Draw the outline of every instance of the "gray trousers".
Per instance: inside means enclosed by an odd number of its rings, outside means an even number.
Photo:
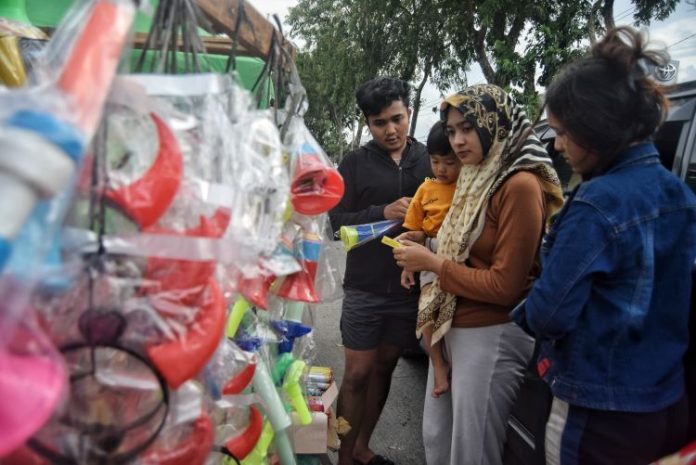
[[[444,337],[445,357],[449,362],[451,370],[450,390],[436,399],[431,396],[434,382],[432,363],[429,368],[423,419],[423,438],[427,465],[501,465],[507,420],[526,365],[533,352],[534,341],[514,323],[475,328],[452,328]]]

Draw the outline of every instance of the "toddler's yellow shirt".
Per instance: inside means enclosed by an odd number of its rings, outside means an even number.
[[[410,230],[422,230],[428,237],[435,237],[441,226],[448,211],[453,198],[456,186],[456,182],[449,184],[444,184],[432,179],[426,179],[419,187],[409,206],[408,210],[405,217],[403,226]]]

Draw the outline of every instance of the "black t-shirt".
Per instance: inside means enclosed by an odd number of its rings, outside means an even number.
[[[404,196],[412,197],[425,178],[432,176],[430,161],[425,145],[410,139],[402,155],[400,166],[396,165],[388,154],[375,143],[370,142],[345,156],[338,168],[345,182],[345,192],[341,201],[330,213],[331,224],[334,231],[338,231],[341,226],[362,224],[384,220],[383,210],[385,206]],[[401,269],[396,265],[391,248],[375,239],[348,252],[344,282],[345,286],[380,294],[405,294],[410,292],[399,284]]]

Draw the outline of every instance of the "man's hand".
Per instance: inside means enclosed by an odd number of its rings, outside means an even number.
[[[403,197],[390,204],[384,207],[384,212],[383,212],[385,219],[390,220],[403,220],[406,214],[408,207],[410,203],[411,199],[410,197]]]
[[[404,288],[409,289],[414,285],[415,285],[414,273],[412,272],[403,270],[401,274],[401,284]]]
[[[407,271],[415,272],[427,270],[439,274],[443,263],[445,259],[432,252],[424,246],[408,240],[402,240],[402,247],[397,247],[392,250],[398,266]]]
[[[426,238],[426,234],[422,231],[407,231],[394,238],[398,241],[407,240],[423,244]]]

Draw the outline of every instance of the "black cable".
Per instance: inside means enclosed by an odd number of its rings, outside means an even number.
[[[85,342],[80,342],[61,347],[61,353],[65,353],[85,349],[105,348],[122,352],[136,359],[149,368],[156,378],[162,393],[162,398],[155,408],[123,427],[104,426],[98,423],[83,423],[72,420],[61,420],[64,425],[76,428],[80,432],[82,437],[91,437],[95,436],[110,437],[115,441],[124,436],[129,431],[146,425],[158,412],[163,410],[162,418],[153,432],[146,440],[123,453],[105,457],[103,463],[110,465],[121,465],[131,461],[153,444],[163,429],[169,413],[169,391],[166,381],[160,371],[145,357],[133,350],[115,343],[108,343],[92,344]],[[76,459],[60,453],[49,447],[34,437],[27,442],[30,448],[56,465],[81,465]]]
[[[245,6],[245,0],[239,0],[238,5],[238,10],[235,25],[234,37],[233,37],[225,69],[225,73],[229,73],[230,69],[236,70],[236,58],[242,21],[248,22]]]

